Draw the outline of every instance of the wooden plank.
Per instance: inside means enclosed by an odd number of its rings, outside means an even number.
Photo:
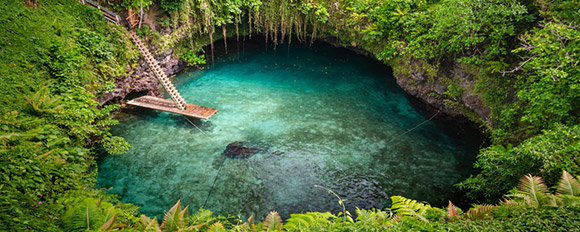
[[[207,107],[190,104],[186,104],[186,110],[180,110],[176,107],[175,103],[170,100],[166,99],[158,98],[150,96],[145,96],[130,100],[127,104],[146,108],[164,111],[183,115],[196,118],[204,119],[208,119],[214,114],[219,110]]]

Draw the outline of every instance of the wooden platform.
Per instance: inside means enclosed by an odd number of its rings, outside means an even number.
[[[218,109],[215,109],[196,105],[190,104],[186,104],[186,110],[183,111],[178,109],[173,101],[166,99],[158,98],[150,96],[145,96],[130,100],[127,104],[146,108],[164,111],[183,115],[196,118],[205,119],[209,119],[213,114],[217,113]]]

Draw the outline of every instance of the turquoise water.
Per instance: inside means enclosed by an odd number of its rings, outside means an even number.
[[[346,200],[347,209],[354,214],[354,208],[382,208],[390,204],[389,196],[400,195],[440,206],[457,196],[454,184],[466,178],[472,172],[471,165],[481,142],[477,134],[446,123],[429,121],[409,132],[408,130],[425,121],[433,115],[411,105],[409,99],[394,81],[390,69],[360,55],[325,44],[315,44],[314,46],[294,45],[289,49],[280,46],[277,51],[261,49],[223,56],[207,69],[184,73],[175,78],[174,83],[188,103],[216,108],[221,110],[209,120],[194,121],[204,133],[193,127],[182,116],[142,109],[125,110],[129,117],[113,130],[113,134],[124,137],[134,148],[125,155],[102,155],[99,161],[98,187],[107,188],[109,193],[118,194],[122,201],[142,206],[140,212],[150,216],[160,216],[178,200],[195,210],[203,207],[217,213],[262,218],[271,210],[276,210],[286,219],[290,214],[311,211],[341,211],[340,206],[332,195],[313,185],[321,185],[332,190]],[[226,144],[241,140],[264,150],[248,159],[228,159],[223,154]]]

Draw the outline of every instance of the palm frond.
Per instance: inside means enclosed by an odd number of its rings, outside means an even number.
[[[570,174],[566,171],[563,171],[563,173],[561,179],[558,184],[557,193],[557,194],[562,195],[580,196],[580,183]]]
[[[431,207],[428,205],[409,199],[399,196],[392,196],[392,205],[391,210],[398,214],[402,216],[411,216],[416,217],[420,219],[425,222],[429,222],[424,216],[425,212]]]

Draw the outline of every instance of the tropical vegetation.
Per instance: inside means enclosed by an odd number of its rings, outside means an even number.
[[[556,188],[555,194],[550,192],[541,177],[533,176],[529,174],[521,178],[519,186],[511,191],[498,205],[476,205],[464,212],[450,201],[447,208],[438,208],[399,196],[392,196],[392,207],[386,210],[370,209],[357,209],[354,216],[348,212],[336,214],[325,212],[311,212],[300,214],[293,214],[284,222],[276,211],[270,212],[263,221],[256,221],[251,217],[247,219],[236,217],[213,216],[211,211],[201,209],[190,216],[187,206],[183,208],[179,201],[165,213],[161,223],[155,218],[150,218],[144,215],[135,215],[136,207],[125,204],[114,205],[108,202],[105,195],[101,193],[91,196],[72,196],[64,199],[67,206],[62,217],[63,230],[70,231],[88,230],[93,231],[114,231],[118,230],[131,231],[407,231],[411,230],[432,231],[449,230],[476,231],[546,231],[559,230],[566,231],[577,230],[580,224],[580,182],[564,170]]]
[[[580,59],[580,2],[575,0],[249,0],[112,0],[100,2],[117,11],[158,6],[165,10],[158,24],[170,34],[144,26],[137,32],[160,54],[171,48],[175,57],[180,57],[193,66],[205,64],[205,57],[214,59],[214,42],[222,38],[237,38],[259,34],[266,37],[266,47],[288,42],[310,42],[322,39],[364,52],[392,66],[398,79],[420,74],[431,83],[443,83],[447,87],[443,93],[429,92],[444,103],[445,107],[460,112],[479,124],[491,139],[492,145],[481,150],[475,165],[481,172],[457,185],[479,204],[464,212],[450,203],[446,210],[401,197],[393,197],[391,209],[357,210],[356,215],[313,212],[293,215],[284,222],[274,211],[261,222],[229,216],[212,216],[211,211],[201,210],[191,213],[178,202],[159,221],[138,214],[137,207],[119,202],[115,197],[94,189],[96,171],[95,150],[101,148],[112,154],[124,152],[131,147],[121,138],[111,135],[107,128],[118,123],[110,114],[121,107],[117,104],[101,104],[96,100],[127,78],[139,61],[138,51],[126,38],[126,28],[106,22],[98,10],[71,0],[17,0],[0,4],[0,77],[0,226],[0,230],[27,231],[127,230],[132,231],[259,231],[263,230],[346,231],[419,230],[573,230],[579,228],[578,180],[580,173]],[[489,115],[483,117],[467,107],[461,97],[464,92],[478,96],[489,109]],[[469,73],[471,80],[448,75],[455,67]],[[544,181],[558,191],[551,194]]]

